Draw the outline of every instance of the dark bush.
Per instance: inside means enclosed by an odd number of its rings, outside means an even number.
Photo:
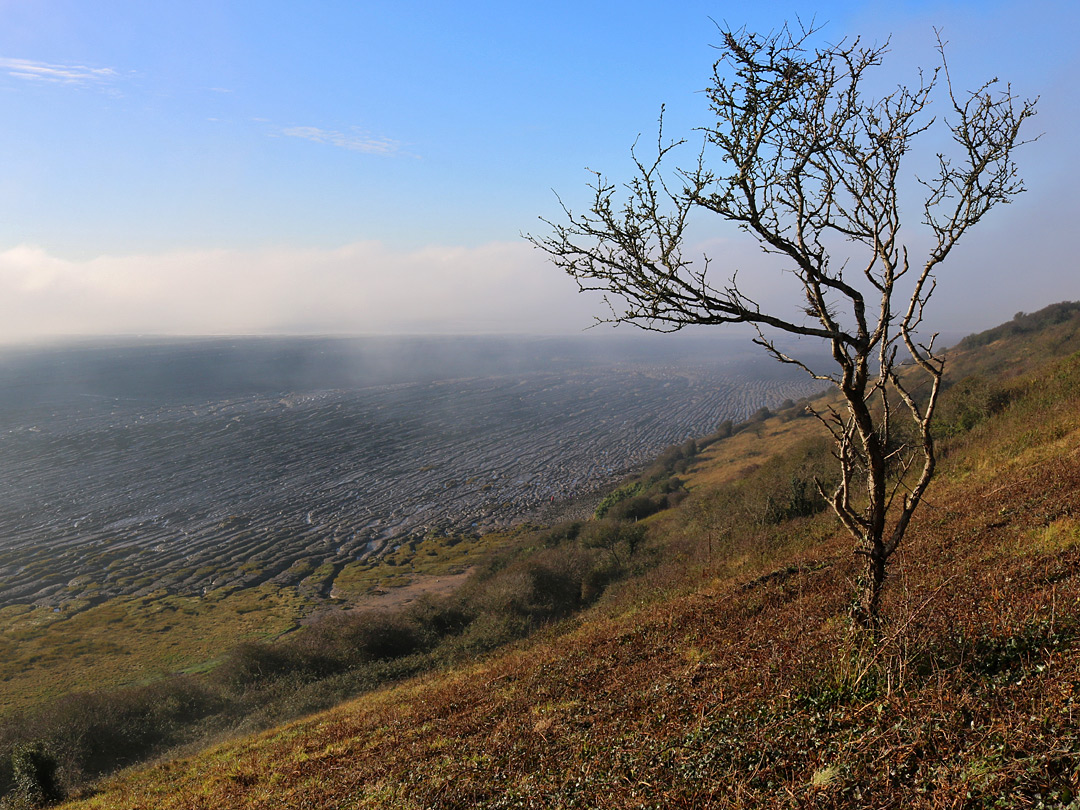
[[[529,624],[563,616],[580,606],[581,582],[592,561],[579,549],[563,547],[540,552],[526,559],[513,563],[487,582],[480,591],[471,595],[470,600],[478,617],[486,615],[515,615],[527,619]]]
[[[343,622],[340,637],[344,643],[347,654],[351,654],[364,661],[382,660],[403,656],[416,651],[421,645],[421,641],[414,625],[408,621],[407,617],[397,613],[372,611],[355,615]]]
[[[232,649],[221,664],[213,671],[214,679],[231,691],[240,692],[295,670],[297,664],[283,647],[259,642],[245,642]]]
[[[583,525],[581,521],[566,521],[555,526],[547,530],[542,533],[542,542],[549,547],[554,547],[575,541],[579,534]]]
[[[767,407],[763,406],[750,415],[747,420],[748,423],[757,423],[765,421],[773,416],[773,412]]]
[[[828,507],[828,503],[818,491],[816,483],[796,473],[790,476],[788,490],[770,493],[767,497],[765,520],[774,524],[801,517],[807,517],[819,513]]]
[[[488,652],[525,636],[530,632],[531,625],[527,617],[514,613],[509,614],[492,612],[480,614],[454,643],[458,654],[473,655]]]
[[[13,810],[29,810],[42,807],[60,801],[63,797],[57,778],[57,761],[42,742],[32,742],[17,746],[12,753],[11,761],[13,788],[5,798],[4,807]]]
[[[427,635],[424,646],[432,646],[443,638],[456,635],[462,632],[470,621],[470,616],[466,608],[458,598],[441,598],[423,594],[406,611],[407,618],[412,623],[419,633]]]
[[[666,498],[661,496],[656,498],[646,495],[639,495],[614,504],[607,512],[606,516],[610,519],[620,521],[636,521],[647,517],[658,512],[667,506]]]
[[[554,566],[537,563],[529,566],[528,571],[531,586],[527,606],[528,614],[535,619],[546,619],[564,616],[580,606],[581,583],[583,572],[560,566]]]
[[[658,482],[651,487],[649,491],[664,494],[669,494],[674,492],[683,491],[683,481],[679,478],[675,476],[670,476]]]
[[[605,555],[598,558],[591,568],[586,572],[581,584],[580,597],[582,604],[589,604],[598,598],[610,584],[618,579],[620,572],[620,568],[610,556]]]
[[[249,690],[262,688],[272,681],[284,678],[312,681],[339,673],[359,664],[409,655],[434,642],[431,638],[425,638],[416,619],[402,612],[372,611],[354,614],[329,614],[284,642],[272,643],[247,642],[235,647],[213,673],[213,679],[235,695]],[[453,624],[456,620],[450,614],[440,618],[430,611],[430,619]],[[437,636],[439,632],[432,630],[429,635]]]
[[[579,539],[584,548],[601,549],[608,552],[617,566],[621,566],[624,560],[633,554],[645,536],[645,526],[625,523],[609,520],[592,522],[583,531]]]
[[[320,677],[365,662],[384,660],[412,654],[425,646],[425,640],[416,622],[403,611],[365,611],[351,614],[330,614],[310,626],[290,644],[285,654],[295,662],[294,668]]]
[[[669,492],[665,496],[665,504],[663,508],[670,509],[678,506],[688,497],[689,493],[684,489],[680,489]]]

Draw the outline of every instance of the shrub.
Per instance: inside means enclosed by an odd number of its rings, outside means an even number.
[[[582,604],[589,604],[597,599],[607,588],[610,584],[618,579],[620,570],[613,559],[607,555],[597,559],[593,565],[585,574],[582,580],[580,591],[580,599]]]
[[[339,649],[341,655],[352,661],[374,661],[400,657],[414,652],[422,646],[422,641],[416,627],[403,613],[384,611],[368,611],[360,613],[336,616],[313,627],[313,631],[328,634],[328,646]]]
[[[423,594],[406,610],[409,621],[422,633],[426,632],[429,636],[424,646],[432,646],[443,638],[456,635],[462,632],[468,624],[470,619],[467,609],[458,598],[441,598]]]
[[[580,542],[584,548],[607,550],[616,565],[620,566],[624,563],[618,554],[623,553],[627,558],[633,554],[645,536],[645,526],[623,523],[612,520],[604,520],[589,524],[583,531],[580,537]]]
[[[545,531],[541,534],[542,542],[549,547],[554,547],[575,541],[579,534],[583,525],[582,521],[566,521],[555,526]]]
[[[765,521],[775,524],[801,517],[808,517],[827,509],[828,504],[818,491],[816,483],[794,472],[788,480],[788,489],[768,494],[765,510]]]
[[[645,482],[640,480],[632,482],[621,487],[610,493],[602,499],[595,510],[594,517],[598,520],[603,519],[614,505],[637,495],[645,488]]]
[[[992,383],[985,378],[977,375],[973,375],[964,378],[951,387],[943,396],[937,415],[935,433],[938,437],[952,437],[968,432],[987,419],[1006,408],[1012,399],[1011,391],[999,384]]]
[[[689,493],[684,489],[679,489],[666,494],[665,499],[665,503],[662,508],[670,509],[678,506],[688,497]]]
[[[763,406],[748,417],[747,422],[752,424],[762,422],[772,417],[774,413],[767,407]]]
[[[527,635],[530,629],[530,623],[526,617],[514,614],[501,614],[492,612],[482,614],[470,624],[466,631],[456,640],[454,646],[459,654],[473,655],[490,651]]]
[[[564,547],[539,552],[525,559],[514,562],[484,584],[483,588],[470,595],[469,602],[477,615],[515,615],[533,622],[560,617],[580,606],[581,582],[592,561],[577,548]]]
[[[5,798],[3,805],[6,810],[28,810],[41,807],[57,802],[64,797],[57,780],[57,763],[53,756],[40,741],[18,745],[12,753],[11,762],[13,783],[13,789]]]
[[[295,669],[294,663],[283,647],[257,642],[245,642],[232,649],[221,664],[214,671],[214,678],[229,690],[235,692],[241,692],[253,686],[281,676]]]
[[[606,515],[610,519],[618,521],[636,521],[647,517],[667,507],[666,497],[654,498],[647,495],[640,495],[618,502],[608,509]]]
[[[668,494],[681,491],[685,491],[683,488],[683,481],[679,478],[675,476],[671,476],[657,482],[650,490],[651,491],[663,494]]]

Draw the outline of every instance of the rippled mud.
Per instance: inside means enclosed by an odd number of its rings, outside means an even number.
[[[249,586],[269,581],[327,593],[335,572],[347,563],[376,553],[408,536],[435,531],[469,532],[516,522],[596,491],[652,458],[666,446],[713,431],[717,424],[813,391],[813,382],[799,376],[754,379],[725,365],[624,364],[300,393],[261,393],[196,402],[162,403],[95,395],[8,415],[0,435],[0,603],[59,604],[79,596],[95,598],[167,590],[192,594],[227,585]]]

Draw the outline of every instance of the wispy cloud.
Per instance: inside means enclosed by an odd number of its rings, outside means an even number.
[[[307,126],[284,128],[279,133],[285,136],[299,138],[319,143],[327,144],[348,150],[374,154],[389,155],[398,153],[400,149],[400,142],[388,138],[376,137],[362,131],[354,129],[352,133],[347,133]]]
[[[80,85],[89,85],[109,83],[118,77],[117,72],[111,68],[97,68],[80,65],[61,65],[22,59],[0,57],[0,69],[15,78],[61,84]]]

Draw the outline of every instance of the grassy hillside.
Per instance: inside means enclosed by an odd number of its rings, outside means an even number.
[[[609,511],[660,510],[634,524],[648,533],[632,543],[585,527],[562,539],[548,533],[542,563],[506,564],[497,593],[511,602],[525,589],[538,599],[537,574],[579,565],[578,614],[532,607],[540,633],[484,660],[406,680],[298,722],[108,780],[70,806],[91,808],[762,807],[1069,807],[1080,795],[1080,319],[1075,309],[1030,328],[970,341],[950,354],[951,388],[941,409],[941,470],[895,564],[887,592],[888,630],[875,648],[854,643],[846,619],[856,573],[849,542],[805,485],[815,472],[827,473],[827,452],[813,420],[798,417],[798,408],[756,419],[696,454],[675,453],[661,472],[612,500]],[[604,560],[623,574],[584,600],[590,574]],[[677,472],[684,486],[675,490],[668,473]]]

